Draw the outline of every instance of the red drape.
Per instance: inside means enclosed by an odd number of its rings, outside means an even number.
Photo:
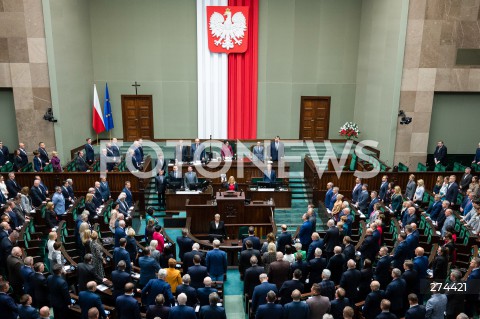
[[[249,6],[248,39],[248,47],[246,52],[242,54],[229,54],[228,61],[228,139],[255,139],[257,132],[257,105],[258,71],[258,24],[259,0],[229,0],[229,6]]]

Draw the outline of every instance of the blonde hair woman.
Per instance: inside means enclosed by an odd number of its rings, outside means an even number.
[[[91,253],[90,248],[91,234],[91,230],[89,229],[85,229],[81,235],[81,240],[83,245],[85,249],[85,254],[87,253]]]
[[[264,253],[262,257],[262,261],[264,265],[266,271],[264,272],[268,273],[270,265],[270,263],[276,261],[276,245],[273,243],[269,243],[267,248],[267,252]]]
[[[90,248],[92,256],[94,271],[98,277],[103,278],[105,278],[105,274],[103,266],[106,262],[103,258],[103,252],[102,247],[98,240],[98,234],[96,231],[92,231],[91,234]]]
[[[227,183],[224,185],[227,191],[238,191],[238,186],[235,180],[234,176],[230,176]]]
[[[419,179],[417,182],[417,185],[414,196],[413,201],[418,204],[422,203],[425,189],[424,187],[424,183],[423,179]]]
[[[56,241],[57,237],[57,233],[52,231],[52,232],[49,233],[48,238],[47,244],[48,254],[49,265],[50,270],[52,270],[53,264],[53,259],[52,255],[54,250],[54,247],[53,246]]]
[[[274,236],[273,232],[271,232],[267,234],[267,241],[263,243],[261,248],[260,253],[262,254],[266,252],[267,252],[268,248],[268,244],[273,243],[275,244],[276,240],[275,235]]]
[[[333,206],[332,212],[332,216],[335,217],[339,214],[342,209],[343,201],[344,196],[342,194],[338,194],[337,196],[337,200],[335,202]]]
[[[129,227],[126,232],[127,237],[126,238],[127,243],[125,248],[129,254],[132,262],[136,260],[137,258],[137,245],[135,237],[136,234],[134,229],[130,227]]]
[[[394,190],[394,194],[392,195],[392,199],[391,208],[397,218],[399,218],[403,203],[403,198],[401,193],[401,189],[399,186],[395,186]]]
[[[171,258],[168,261],[168,268],[164,269],[166,270],[166,276],[165,281],[170,284],[171,288],[172,294],[175,294],[177,286],[181,284],[182,284],[182,280],[181,276],[180,271],[175,268],[177,263],[175,259]]]
[[[116,202],[112,205],[112,208],[110,214],[109,227],[113,234],[114,232],[115,234],[115,223],[118,217],[119,211],[118,213],[119,204],[120,203]]]

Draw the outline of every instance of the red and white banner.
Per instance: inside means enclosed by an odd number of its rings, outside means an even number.
[[[248,47],[248,18],[249,8],[244,6],[207,6],[207,15],[208,23],[207,28],[209,51],[216,53],[244,53]]]
[[[258,50],[258,20],[259,0],[197,0],[197,39],[198,91],[198,137],[207,139],[210,135],[214,138],[245,139],[255,139],[257,122]]]
[[[92,112],[93,114],[92,125],[97,135],[98,134],[102,132],[105,131],[105,125],[103,119],[103,115],[100,104],[96,87],[95,83],[94,85],[93,102],[93,107]]]

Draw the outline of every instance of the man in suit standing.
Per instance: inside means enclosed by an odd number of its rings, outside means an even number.
[[[327,267],[331,272],[331,279],[337,286],[340,282],[340,280],[343,273],[345,261],[342,252],[342,248],[339,246],[335,246],[334,249],[334,256],[331,257],[328,261]]]
[[[399,317],[390,311],[391,306],[392,302],[391,302],[387,299],[383,299],[380,304],[381,312],[376,318],[377,319],[398,319]]]
[[[95,157],[94,149],[92,145],[92,141],[91,138],[87,138],[86,141],[86,143],[84,147],[85,153],[85,159],[87,163],[89,166],[93,164]]]
[[[333,190],[334,185],[332,182],[328,182],[326,187],[327,191],[326,192],[324,204],[327,209],[331,206],[332,202]]]
[[[16,182],[15,178],[15,174],[12,172],[11,171],[8,175],[9,179],[5,182],[7,188],[8,194],[9,199],[14,198],[15,198],[20,191],[21,190],[21,186]]]
[[[184,181],[184,185],[185,189],[190,189],[190,186],[198,184],[198,178],[196,172],[193,172],[193,168],[192,166],[188,166],[187,173],[185,174]]]
[[[169,174],[168,179],[168,183],[180,184],[181,186],[182,178],[181,173],[178,169],[178,167],[179,166],[175,165],[172,167],[172,171]]]
[[[264,147],[259,140],[256,145],[253,148],[253,159],[256,160],[264,162],[264,155],[265,151]]]
[[[253,226],[249,226],[248,231],[248,237],[244,238],[242,244],[242,250],[244,250],[248,247],[246,247],[246,243],[248,240],[251,241],[253,249],[258,250],[262,249],[261,248],[261,244],[259,238],[255,236],[255,229]]]
[[[17,305],[12,297],[11,297],[7,294],[8,290],[9,292],[10,286],[8,281],[1,281],[0,284],[0,313],[2,314],[2,318],[9,319],[17,319],[18,317],[18,309]]]
[[[377,193],[376,191],[372,191],[370,194],[370,204],[368,205],[368,209],[366,213],[365,211],[365,215],[366,215],[368,219],[370,215],[374,210],[374,205],[380,201],[380,200],[377,195]]]
[[[270,148],[270,156],[272,161],[278,161],[278,160],[283,158],[284,154],[284,143],[280,141],[280,137],[278,136],[277,135],[272,143],[271,141]]]
[[[20,156],[22,160],[21,163],[21,167],[23,167],[27,165],[28,163],[28,156],[27,152],[25,148],[25,144],[23,143],[19,143],[19,148]]]
[[[380,307],[381,301],[384,297],[384,291],[380,289],[380,283],[377,281],[372,281],[370,285],[371,291],[366,297],[364,305],[362,309],[362,313],[365,319],[375,319],[380,312],[381,312]]]
[[[115,228],[115,233],[114,235],[115,239],[114,241],[115,247],[120,247],[120,241],[122,238],[126,238],[125,228],[125,224],[126,225],[124,220],[120,220],[118,224],[118,227]]]
[[[292,243],[292,237],[290,233],[288,232],[287,231],[287,226],[286,224],[282,224],[281,227],[281,234],[278,236],[277,241],[277,251],[279,251],[283,253],[285,253],[285,245],[291,245]]]
[[[258,283],[260,275],[265,272],[265,270],[263,266],[259,266],[258,263],[258,259],[255,255],[250,258],[250,265],[252,266],[245,270],[244,279],[244,286],[243,293],[248,295],[250,299],[253,295],[253,291],[255,287]]]
[[[175,300],[171,292],[171,288],[169,284],[165,280],[167,273],[165,269],[160,269],[158,272],[158,279],[153,278],[149,280],[142,290],[142,300],[143,304],[151,305],[155,305],[155,299],[158,294],[163,294],[165,298],[165,305],[170,306],[174,305]]]
[[[258,261],[261,257],[259,250],[255,249],[253,249],[253,245],[251,240],[247,240],[245,243],[246,249],[244,250],[240,253],[239,268],[240,276],[241,280],[243,280],[245,271],[251,266],[250,260],[252,256],[256,256]]]
[[[86,172],[88,169],[88,165],[84,156],[84,152],[81,150],[77,152],[77,156],[75,160],[76,170],[79,172]]]
[[[187,296],[187,305],[194,308],[197,303],[197,294],[196,289],[190,286],[191,280],[191,279],[190,275],[186,274],[182,277],[182,284],[177,286],[176,289],[176,295],[178,295],[184,292]]]
[[[200,264],[205,265],[205,257],[203,253],[203,252],[198,251],[200,247],[198,243],[194,243],[192,246],[192,250],[190,252],[186,252],[184,255],[183,264],[183,273],[187,273],[189,267],[193,266],[194,264],[194,256],[197,255],[200,257]]]
[[[227,256],[225,252],[219,249],[220,245],[220,241],[216,239],[213,242],[213,250],[208,251],[206,257],[206,266],[209,274],[213,281],[223,281],[225,274],[227,270]]]
[[[39,207],[43,204],[42,203],[46,202],[47,198],[40,188],[40,182],[39,180],[35,180],[33,185],[31,189],[30,190],[30,194],[32,201],[33,206],[35,207]]]
[[[311,236],[313,233],[313,227],[306,214],[303,214],[302,217],[303,222],[300,228],[298,235],[299,240],[302,245],[302,250],[307,251],[309,246],[311,242],[312,241]]]
[[[187,301],[187,296],[183,293],[182,293],[177,297],[178,305],[179,306],[173,307],[170,310],[169,318],[193,319],[197,319],[194,309],[186,305]]]
[[[209,276],[208,275],[207,267],[200,265],[201,259],[200,255],[195,255],[193,258],[194,265],[188,268],[187,274],[190,276],[191,282],[191,286],[196,289],[201,288],[203,285],[204,279]]]
[[[34,304],[36,308],[40,308],[43,306],[49,306],[47,280],[43,274],[44,270],[44,265],[42,262],[38,262],[34,265],[34,269],[35,273],[32,276],[32,286],[34,294],[33,297]]]
[[[125,187],[123,188],[122,192],[126,194],[126,198],[125,199],[130,208],[131,207],[133,206],[133,198],[131,190],[131,185],[130,181],[126,181],[125,183]]]
[[[21,267],[20,272],[22,278],[23,284],[24,293],[29,295],[32,296],[34,292],[33,293],[32,281],[31,279],[34,273],[35,273],[33,269],[33,257],[29,256],[27,256],[24,260],[24,265]]]
[[[131,271],[132,262],[131,261],[129,252],[125,249],[127,241],[126,238],[120,238],[119,241],[119,247],[115,247],[114,250],[113,254],[114,264],[118,265],[120,261],[124,261],[125,265],[126,268],[124,270],[129,274]],[[123,290],[123,285],[122,288]]]
[[[209,304],[209,297],[211,293],[217,293],[217,289],[211,287],[212,283],[212,279],[208,276],[204,278],[203,282],[204,286],[197,289],[197,295],[200,306],[204,306]]]
[[[434,198],[434,202],[430,205],[426,211],[426,212],[427,213],[431,220],[436,221],[437,218],[439,214],[442,209],[441,195],[437,194],[436,194]]]
[[[433,289],[431,298],[427,301],[425,309],[426,309],[425,319],[443,319],[447,304],[448,301],[446,295],[442,293],[440,293],[437,289]]]
[[[117,265],[117,270],[112,271],[111,276],[111,280],[113,285],[112,294],[113,299],[116,300],[118,296],[122,295],[124,291],[125,285],[130,282],[132,282],[132,277],[131,279],[130,273],[125,271],[126,267],[126,263],[124,260],[120,260],[116,265]]]
[[[410,201],[413,200],[416,188],[415,175],[411,174],[409,175],[409,179],[405,188],[405,197],[409,199]]]
[[[9,151],[7,146],[3,145],[3,143],[4,142],[0,141],[0,167],[6,164],[7,161],[9,161]]]
[[[399,243],[395,249],[393,254],[392,255],[392,266],[395,268],[401,269],[403,266],[404,261],[408,258],[409,254],[409,249],[405,240],[406,238],[406,234],[404,233],[400,233],[397,238],[398,243]]]
[[[347,263],[348,270],[344,272],[342,276],[340,282],[340,286],[346,291],[346,296],[349,300],[352,307],[357,301],[357,297],[358,291],[357,289],[360,283],[361,275],[360,271],[356,269],[356,264],[354,260],[350,259]]]
[[[47,278],[47,284],[49,293],[50,305],[52,306],[54,313],[54,319],[60,319],[67,318],[68,316],[69,307],[71,306],[71,300],[67,282],[62,278],[63,270],[63,266],[60,264],[55,264],[53,267],[53,274]]]
[[[471,168],[470,167],[466,167],[463,175],[460,182],[459,188],[462,193],[465,193],[469,186],[472,180]]]
[[[329,298],[321,294],[321,287],[317,282],[312,285],[311,291],[313,295],[311,298],[307,299],[306,303],[309,308],[310,318],[322,318],[325,313],[329,312],[330,308],[330,302]]]
[[[220,216],[219,214],[215,214],[214,219],[214,221],[211,221],[209,227],[209,234],[212,235],[218,235],[222,240],[225,238],[227,238],[226,234],[226,230],[224,224],[224,222],[220,220]]]
[[[418,304],[419,301],[416,294],[412,293],[408,295],[409,308],[406,312],[405,317],[405,319],[424,319],[426,314],[426,310],[424,306]],[[459,311],[457,314],[460,313]]]
[[[326,267],[327,263],[325,258],[322,258],[322,251],[320,248],[316,248],[314,252],[314,258],[309,260],[308,265],[309,263],[309,283],[307,287],[314,283],[318,283],[323,280],[322,279],[322,273],[323,271]]]
[[[309,307],[306,303],[301,301],[301,292],[298,290],[294,290],[291,295],[291,298],[293,301],[289,303],[284,306],[284,314],[285,312],[284,318],[287,319],[309,319],[309,314],[310,312]]]
[[[107,177],[101,177],[100,186],[100,193],[102,198],[105,203],[107,201],[111,198],[111,194],[108,182],[106,178]]]
[[[367,184],[363,184],[362,186],[362,190],[358,198],[358,202],[357,204],[359,209],[362,213],[366,214],[368,213],[367,211],[369,203],[369,196],[367,188],[368,186]]]
[[[323,250],[324,248],[324,240],[320,238],[320,236],[317,232],[313,232],[311,237],[312,241],[309,246],[306,257],[307,262],[308,261],[314,258],[316,249],[318,248]]]
[[[49,164],[50,162],[49,155],[48,157],[48,153],[46,150],[45,145],[42,141],[41,143],[40,141],[38,151],[40,155],[40,160],[42,161],[42,165],[45,166]]]
[[[103,283],[106,279],[99,276],[95,271],[93,264],[93,260],[92,254],[86,254],[84,257],[84,262],[77,265],[78,287],[79,291],[87,290],[87,283],[91,282],[91,281],[95,282],[99,284]],[[96,289],[96,284],[95,287]]]
[[[164,172],[163,168],[158,170],[158,174],[155,178],[155,181],[156,189],[158,197],[158,203],[160,208],[165,207],[165,193],[167,181],[165,175],[164,177]]]
[[[333,256],[334,251],[334,247],[339,245],[340,243],[339,239],[340,239],[339,229],[335,226],[335,224],[333,220],[329,220],[327,223],[328,229],[325,234],[324,238],[325,248],[325,256],[327,260],[332,256]]]
[[[264,170],[263,178],[263,182],[274,183],[276,180],[276,174],[274,170],[273,171],[272,166],[271,164],[267,164],[267,166],[266,170]]]
[[[434,152],[434,161],[435,165],[436,165],[440,164],[445,166],[447,163],[446,159],[447,155],[447,147],[445,146],[444,145],[443,141],[439,141],[437,144],[437,145]]]
[[[478,303],[480,292],[480,287],[479,283],[480,277],[480,258],[475,256],[470,262],[470,268],[472,269],[468,277],[466,282],[467,288],[466,300],[465,305],[465,313],[471,318],[473,318],[475,310],[479,314],[479,303]]]
[[[190,238],[188,236],[188,230],[186,229],[182,229],[182,236],[178,236],[176,239],[177,245],[179,249],[179,257],[181,261],[183,261],[184,255],[185,253],[190,251],[192,250],[192,246],[195,242]]]
[[[387,287],[385,291],[385,298],[391,301],[392,305],[390,310],[394,314],[399,318],[403,317],[404,313],[404,297],[406,293],[406,285],[405,280],[401,278],[401,271],[397,268],[392,269],[392,281]]]
[[[383,202],[385,199],[386,194],[388,190],[388,177],[389,176],[385,175],[382,177],[382,181],[378,194],[379,200]]]
[[[451,205],[455,205],[458,195],[458,185],[456,182],[456,177],[455,175],[451,175],[449,178],[449,184],[448,184],[445,196],[445,200],[449,201]]]
[[[276,298],[276,293],[273,291],[269,291],[266,298],[267,302],[267,303],[259,306],[256,312],[255,319],[279,318],[283,318],[284,316],[284,310],[282,306],[283,305],[275,304]]]
[[[86,285],[87,290],[79,292],[78,304],[81,309],[81,319],[87,319],[89,310],[94,307],[98,309],[100,318],[105,319],[107,318],[100,296],[95,293],[97,288],[97,284],[93,281],[89,281]]]
[[[116,300],[116,311],[118,319],[141,319],[140,307],[137,301],[134,297],[134,287],[135,287],[133,283],[127,283],[124,288],[125,294],[119,296]]]
[[[361,179],[357,177],[355,181],[355,185],[352,191],[352,201],[353,203],[357,203],[359,199],[360,194],[362,190],[362,188]]]
[[[205,146],[201,144],[199,139],[197,137],[195,140],[195,143],[192,144],[190,150],[190,155],[192,159],[193,163],[194,162],[204,161],[206,157]]]
[[[302,272],[299,268],[294,270],[292,280],[288,280],[283,283],[279,291],[279,296],[281,299],[281,304],[284,305],[288,303],[292,302],[291,293],[292,295],[293,291],[298,290],[302,293],[304,292],[304,285],[300,280],[302,276]]]
[[[187,150],[187,146],[184,145],[183,140],[179,140],[179,142],[175,147],[175,160],[178,162],[185,162],[186,160]]]
[[[283,253],[277,251],[276,256],[276,261],[272,262],[269,267],[268,276],[270,278],[270,282],[276,285],[277,289],[280,289],[283,283],[283,282],[287,280],[290,274],[290,262],[283,260]]]
[[[22,249],[19,247],[13,247],[10,255],[8,256],[6,261],[8,278],[10,282],[13,289],[13,294],[18,301],[23,294],[23,279],[21,275],[21,268],[24,264],[22,258]]]
[[[201,308],[199,313],[200,317],[200,319],[226,319],[226,313],[224,308],[217,305],[218,302],[219,304],[220,299],[217,293],[214,292],[209,295],[209,305],[203,306]]]
[[[255,287],[253,292],[252,299],[252,313],[256,313],[258,307],[266,303],[266,298],[269,291],[273,291],[274,293],[278,293],[278,291],[276,285],[269,283],[267,274],[263,273],[259,276],[259,279],[261,283]]]

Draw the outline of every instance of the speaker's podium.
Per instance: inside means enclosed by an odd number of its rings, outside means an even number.
[[[246,226],[252,226],[256,227],[256,235],[263,238],[269,232],[273,231],[272,224],[275,206],[275,201],[252,201],[246,200],[244,192],[217,192],[215,201],[207,201],[203,204],[191,203],[187,199],[186,207],[187,217],[191,218],[190,230],[193,235],[208,235],[209,226],[209,222],[213,220],[216,213],[220,214],[220,218],[225,224],[227,236],[233,239],[239,239],[239,230]]]

